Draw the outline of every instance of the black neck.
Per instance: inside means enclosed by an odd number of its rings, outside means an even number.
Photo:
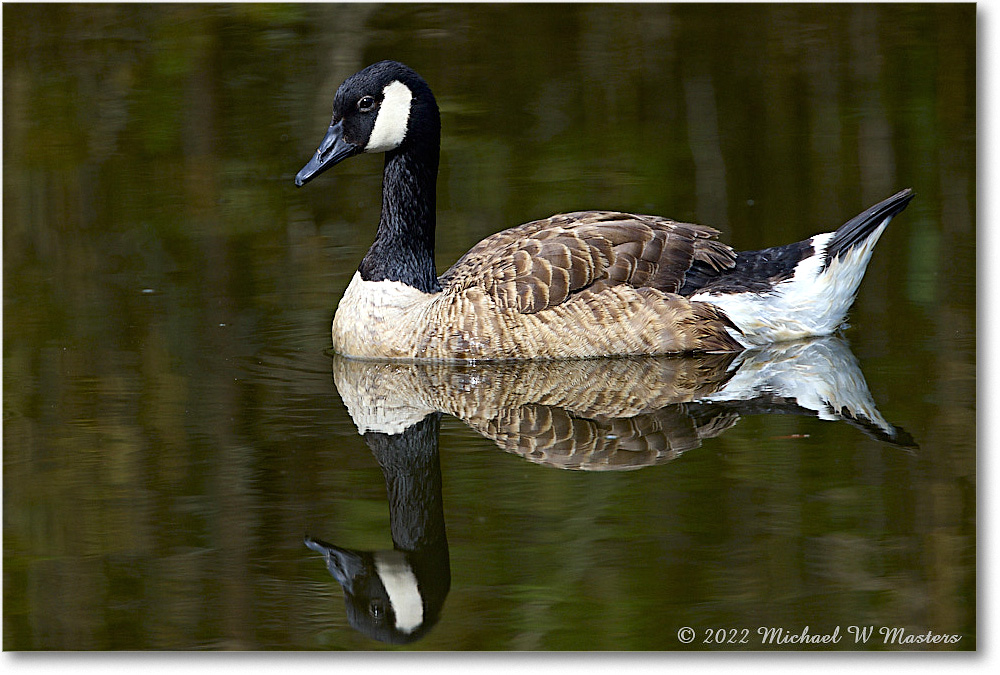
[[[380,222],[375,241],[359,267],[360,276],[367,281],[398,281],[428,293],[441,291],[434,265],[434,244],[436,221],[436,182],[439,158],[439,136],[408,142],[398,149],[386,154],[383,182],[383,202]]]

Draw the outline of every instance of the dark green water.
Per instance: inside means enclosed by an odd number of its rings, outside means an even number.
[[[385,550],[412,534],[438,580],[451,575],[438,622],[409,649],[792,649],[761,643],[758,627],[843,636],[816,649],[972,649],[976,648],[976,130],[975,9],[973,5],[787,6],[7,5],[3,6],[3,638],[4,649],[382,649],[385,645],[350,627],[341,589],[304,534],[359,551]],[[333,90],[344,77],[382,57],[405,61],[431,82],[443,112],[437,255],[441,272],[482,236],[531,219],[582,208],[633,210],[714,225],[738,249],[763,248],[832,229],[877,200],[910,186],[918,197],[882,236],[843,337],[850,357],[832,370],[845,373],[854,359],[882,416],[913,436],[917,449],[886,443],[855,424],[807,415],[658,403],[644,413],[533,407],[478,417],[432,416],[406,448],[418,459],[394,468],[425,493],[418,507],[390,506],[383,470],[387,449],[360,435],[344,401],[409,393],[400,375],[361,388],[326,352],[334,306],[373,237],[379,206],[381,158],[355,158],[299,190],[291,182],[326,130]],[[650,464],[632,471],[563,471],[525,445],[544,414],[616,442],[646,424],[683,431],[682,452],[588,455],[586,459]],[[493,391],[522,380],[606,404],[629,378],[589,372],[573,381],[609,389],[595,394],[536,373],[524,380],[490,371],[411,375],[440,393]],[[880,627],[961,637],[954,644],[885,644]],[[705,644],[715,629],[734,629],[737,643]],[[849,626],[874,626],[870,641],[855,644]],[[637,371],[673,373],[689,366],[670,362]],[[641,390],[640,402],[652,403],[662,381]],[[694,644],[677,640],[682,626],[695,629]]]

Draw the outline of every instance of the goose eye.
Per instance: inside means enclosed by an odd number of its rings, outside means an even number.
[[[381,603],[376,600],[372,600],[369,607],[369,612],[372,617],[376,619],[380,619],[384,611]]]
[[[371,96],[367,95],[360,98],[357,104],[357,107],[360,112],[369,112],[374,109],[375,105],[375,99]]]

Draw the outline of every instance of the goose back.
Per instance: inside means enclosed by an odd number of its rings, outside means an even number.
[[[624,284],[636,289],[649,288],[676,294],[695,261],[717,272],[733,267],[737,255],[730,247],[715,239],[719,231],[705,226],[677,222],[661,217],[602,211],[586,211],[562,214],[531,222],[491,235],[475,246],[442,275],[440,284],[458,289],[478,286],[490,293],[501,309],[513,309],[522,314],[532,314],[563,303],[574,294],[587,290],[596,294],[609,287]]]

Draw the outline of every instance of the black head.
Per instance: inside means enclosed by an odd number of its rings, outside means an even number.
[[[393,61],[382,61],[367,67],[345,80],[335,94],[331,124],[315,155],[297,175],[294,182],[300,187],[328,168],[355,154],[392,152],[416,143],[432,144],[436,148],[440,139],[440,120],[437,106],[429,86],[416,72],[403,64]]]

